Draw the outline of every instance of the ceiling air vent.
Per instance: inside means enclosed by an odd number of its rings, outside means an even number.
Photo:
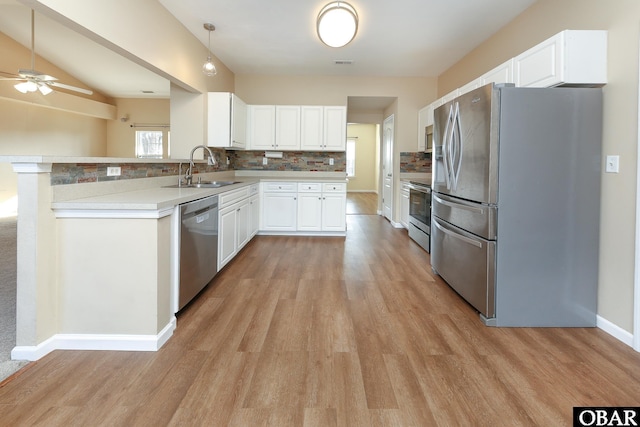
[[[334,64],[337,65],[352,65],[354,61],[352,60],[334,60]]]

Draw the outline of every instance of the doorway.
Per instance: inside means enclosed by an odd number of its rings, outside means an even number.
[[[376,203],[376,213],[379,215],[384,215],[383,208],[383,171],[382,172],[384,122],[396,112],[397,97],[377,96],[348,96],[347,108],[348,124],[373,124],[377,125],[376,137],[377,139],[375,150],[375,181]],[[393,144],[389,145],[390,152],[389,161],[386,167],[391,174],[391,184],[387,190],[391,194],[387,196],[387,201],[393,204],[393,178],[394,173]],[[392,217],[393,207],[392,204],[388,210],[388,218]],[[395,130],[391,127],[390,139],[393,143],[394,134]]]
[[[391,115],[384,120],[383,124],[382,157],[382,175],[383,179],[382,192],[382,208],[383,216],[393,223],[392,215],[393,211],[393,163],[394,129],[394,115]]]

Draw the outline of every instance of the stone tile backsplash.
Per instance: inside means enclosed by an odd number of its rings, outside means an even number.
[[[283,152],[283,159],[268,158],[268,165],[263,165],[264,151],[236,151],[220,149],[213,149],[214,155],[218,161],[218,166],[211,166],[201,163],[196,163],[194,173],[221,172],[231,170],[297,171],[341,172],[346,171],[346,154],[342,152]],[[179,163],[117,163],[61,163],[53,164],[51,174],[51,185],[57,185],[124,180],[142,178],[170,176],[178,175]],[[121,167],[121,176],[107,176],[107,167],[117,166]],[[182,161],[182,168],[183,175],[188,166],[188,162]],[[334,164],[330,165],[330,158],[334,158]],[[229,165],[226,164],[229,157]]]
[[[267,158],[268,165],[263,165],[264,151],[228,151],[226,155],[230,155],[231,161],[232,169],[237,170],[291,171],[332,172],[346,172],[346,153],[342,152],[324,152],[290,151],[292,152],[283,151],[283,158]],[[333,159],[333,165],[330,164],[330,159]]]
[[[400,152],[400,173],[432,173],[432,157],[431,153],[419,152]]]

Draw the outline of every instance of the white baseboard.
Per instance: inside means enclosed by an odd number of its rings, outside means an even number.
[[[395,228],[406,228],[399,222],[391,221],[390,219],[390,221],[391,225]]]
[[[625,344],[629,346],[633,347],[633,334],[632,334],[598,315],[596,318],[596,326],[611,335]]]
[[[43,357],[52,351],[57,350],[99,350],[122,351],[156,351],[162,347],[172,335],[176,327],[176,318],[174,316],[169,323],[156,335],[117,335],[95,334],[56,334],[43,342],[35,346],[15,346],[11,352],[11,356],[12,360],[23,360],[34,361]]]

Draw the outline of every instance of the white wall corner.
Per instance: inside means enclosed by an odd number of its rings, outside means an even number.
[[[97,350],[120,351],[157,351],[168,341],[176,327],[177,320],[174,315],[169,323],[156,335],[129,335],[83,334],[57,334],[41,343],[35,346],[17,346],[12,350],[11,355],[12,360],[23,360],[34,361],[38,360],[54,350]]]
[[[598,315],[597,317],[596,326],[600,329],[606,332],[615,338],[621,341],[625,344],[629,346],[633,347],[634,339],[633,334],[623,329],[604,318]]]

